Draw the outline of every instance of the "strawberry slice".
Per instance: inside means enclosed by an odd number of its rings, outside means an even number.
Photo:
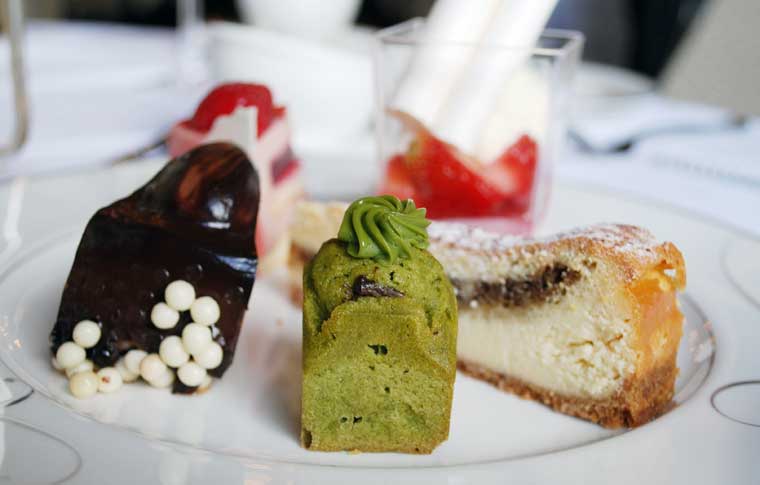
[[[416,199],[415,189],[403,155],[394,155],[388,162],[386,169],[385,177],[379,193],[384,194],[389,194],[394,195],[400,199],[404,200],[409,198]]]
[[[259,137],[268,127],[274,118],[283,114],[285,108],[273,106],[271,93],[267,87],[262,85],[246,83],[226,83],[216,87],[207,95],[199,105],[193,117],[187,122],[189,126],[199,131],[209,131],[217,117],[230,114],[238,107],[256,106],[258,110],[257,121]]]
[[[532,189],[536,169],[537,159],[537,146],[534,140],[527,135],[523,135],[501,155],[492,166],[497,170],[508,173],[513,183],[513,189],[509,192],[522,196],[529,195]]]
[[[513,217],[523,215],[530,205],[537,160],[537,148],[535,140],[524,134],[498,158],[492,163],[485,165],[461,152],[457,148],[438,139],[417,119],[403,111],[390,111],[392,115],[408,130],[417,135],[406,154],[394,156],[388,163],[382,192],[415,199],[419,207],[426,207],[431,218],[445,218],[499,216]]]
[[[420,133],[408,152],[406,159],[412,181],[416,189],[416,198],[419,206],[426,207],[431,218],[441,218],[490,215],[499,212],[505,195],[490,184],[478,173],[466,164],[463,157],[456,156],[455,149],[433,136],[426,133]]]

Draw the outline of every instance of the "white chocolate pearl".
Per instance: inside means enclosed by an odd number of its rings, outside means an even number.
[[[120,358],[115,365],[116,370],[118,371],[121,376],[123,382],[125,383],[134,382],[139,377],[139,373],[134,373],[130,371],[127,367],[125,362],[125,358]]]
[[[69,381],[69,388],[71,393],[77,398],[81,399],[93,396],[98,390],[98,386],[99,380],[95,373],[90,371],[75,374]]]
[[[193,320],[195,322],[202,325],[210,326],[217,322],[220,316],[220,309],[218,304],[211,296],[202,296],[204,297],[197,298],[190,307],[190,313]]]
[[[205,369],[196,363],[191,361],[182,365],[177,372],[177,376],[183,384],[189,387],[193,387],[200,386],[203,382],[207,374]]]
[[[182,342],[186,351],[193,355],[201,351],[210,343],[212,339],[210,327],[193,322],[184,327],[182,334]]]
[[[164,372],[165,372],[169,369],[158,354],[148,354],[142,361],[140,365],[140,375],[149,383],[160,378]]]
[[[138,376],[140,375],[140,365],[143,359],[148,355],[145,351],[137,349],[133,349],[128,351],[124,358],[124,363],[128,371]]]
[[[157,388],[165,388],[169,387],[174,383],[175,375],[174,371],[168,368],[153,380],[148,382],[150,385]]]
[[[74,367],[82,363],[86,358],[85,350],[74,342],[64,342],[58,349],[56,353],[56,358],[60,366],[66,369]]]
[[[73,331],[73,341],[80,346],[86,349],[95,346],[101,338],[101,330],[98,324],[89,320],[83,320],[76,324]]]
[[[65,370],[58,362],[55,356],[54,356],[52,357],[51,358],[51,363],[54,369],[58,371],[65,371]]]
[[[153,306],[151,313],[151,321],[158,329],[169,329],[175,327],[179,320],[179,313],[174,309],[167,305],[166,303],[161,302]]]
[[[181,338],[175,335],[164,338],[159,347],[159,355],[166,365],[175,368],[179,367],[188,361],[190,356],[183,345],[183,342]]]
[[[82,372],[93,371],[94,365],[91,360],[87,359],[76,366],[69,368],[65,370],[66,376],[70,379],[76,374]]]
[[[201,393],[207,391],[211,386],[212,382],[212,378],[207,373],[203,381],[198,387],[197,392]]]
[[[185,311],[189,309],[193,303],[196,295],[194,287],[189,282],[182,280],[177,280],[172,282],[165,288],[164,299],[167,305],[178,311]]]
[[[194,359],[198,364],[206,369],[213,369],[217,367],[221,364],[223,356],[223,348],[217,343],[212,341],[202,350],[194,355]]]
[[[112,367],[104,367],[97,372],[98,381],[98,391],[102,393],[111,393],[120,389],[123,383],[122,376],[116,368]]]

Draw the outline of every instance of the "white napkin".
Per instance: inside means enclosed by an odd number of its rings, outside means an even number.
[[[612,157],[608,160],[584,158],[558,165],[557,170],[560,179],[572,180],[613,190],[622,194],[632,194],[645,199],[661,202],[690,211],[716,221],[750,232],[760,238],[760,222],[757,217],[757,209],[760,205],[760,191],[749,186],[736,184],[678,170],[666,170],[638,156]]]
[[[647,140],[637,145],[637,151],[642,157],[663,168],[690,172],[694,175],[700,175],[742,185],[754,186],[760,192],[760,119],[749,122],[744,126],[695,135],[683,134],[662,136]]]
[[[743,127],[727,131],[693,135],[682,134],[652,138],[639,144],[631,151],[623,155],[590,156],[586,154],[569,152],[557,169],[560,177],[601,186],[613,190],[667,203],[733,226],[760,236],[760,219],[756,216],[760,203],[760,120],[754,120]]]
[[[669,99],[653,93],[593,100],[593,108],[586,106],[578,106],[571,122],[571,129],[593,150],[609,150],[629,141],[635,141],[660,132],[674,130],[701,130],[714,127],[721,127],[731,122],[732,115],[723,109]]]

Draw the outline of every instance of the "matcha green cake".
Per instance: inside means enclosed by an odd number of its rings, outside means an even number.
[[[403,201],[391,196],[360,198],[350,206],[345,215],[337,238],[327,241],[304,270],[303,343],[302,444],[306,449],[326,451],[350,450],[381,452],[429,453],[448,436],[451,405],[456,366],[457,304],[453,289],[437,260],[425,249],[428,243],[425,210],[416,208],[411,200]]]

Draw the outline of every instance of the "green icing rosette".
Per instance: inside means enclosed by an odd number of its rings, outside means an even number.
[[[364,197],[355,201],[347,209],[338,233],[338,239],[346,243],[348,254],[356,258],[373,259],[379,262],[394,263],[398,257],[409,258],[413,255],[411,248],[426,249],[428,244],[427,226],[431,223],[426,218],[426,209],[417,208],[411,198],[404,201],[390,195]]]

